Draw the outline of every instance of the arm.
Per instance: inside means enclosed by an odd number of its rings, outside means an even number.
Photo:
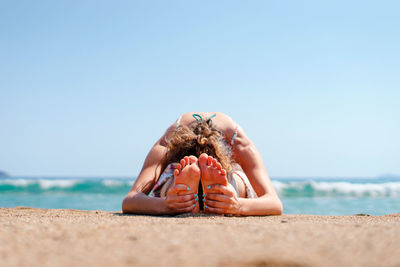
[[[165,140],[166,137],[175,126],[173,124],[151,149],[146,158],[141,171],[136,181],[127,195],[124,199],[122,205],[122,209],[123,213],[148,214],[172,214],[191,211],[194,200],[194,195],[185,195],[177,196],[177,194],[169,194],[169,196],[163,198],[153,197],[149,197],[148,195],[155,183],[156,179],[160,176],[161,168],[160,163],[166,153]],[[186,190],[186,187],[181,188],[177,185],[170,190],[182,191]]]
[[[240,208],[239,213],[242,215],[278,215],[282,214],[283,207],[281,202],[273,187],[267,172],[261,156],[259,152],[251,140],[246,135],[241,127],[239,127],[237,137],[233,149],[234,158],[241,167],[248,177],[252,185],[258,196],[256,199],[240,198],[238,200]]]
[[[152,148],[146,158],[144,164],[140,173],[136,181],[127,195],[123,201],[122,206],[123,213],[158,214],[165,214],[167,210],[166,211],[165,199],[148,197],[147,195],[155,183],[156,178],[160,176],[160,168],[159,164],[165,151],[165,147],[161,146],[159,140]]]
[[[235,190],[231,185],[226,186],[218,184],[212,185],[207,196],[207,211],[213,213],[241,215],[278,215],[282,214],[282,204],[272,185],[259,152],[253,143],[245,134],[243,130],[239,127],[236,140],[233,147],[233,154],[236,161],[243,169],[259,198],[248,199],[250,198],[239,198],[236,194]],[[228,132],[225,136],[232,136],[229,131],[233,132],[232,126],[225,128]],[[231,125],[235,125],[232,121]]]

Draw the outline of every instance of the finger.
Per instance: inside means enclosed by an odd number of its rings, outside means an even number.
[[[231,204],[233,201],[231,197],[225,195],[212,193],[208,193],[210,194],[207,194],[206,199],[229,203]]]
[[[174,190],[176,192],[181,192],[190,191],[190,187],[184,184],[177,184],[173,186],[173,188],[172,186],[170,190]]]
[[[176,209],[175,211],[178,213],[183,213],[190,212],[195,208],[191,206],[192,207],[184,208]]]
[[[169,202],[169,206],[174,209],[185,208],[191,207],[195,205],[197,203],[194,200],[194,199],[191,200],[183,202]]]
[[[209,200],[206,199],[206,200],[204,204],[209,207],[220,208],[224,209],[228,209],[231,205],[229,203],[217,201]]]
[[[224,209],[211,207],[207,206],[206,208],[205,206],[205,211],[208,213],[225,214]]]
[[[207,188],[207,192],[210,193],[221,193],[228,196],[233,196],[236,194],[228,187],[223,185],[217,184],[212,184],[214,185],[209,185]]]
[[[212,185],[208,185],[207,188],[207,192],[210,193],[218,193],[223,194],[224,190],[223,192],[223,186],[218,185],[214,184]]]
[[[167,196],[192,196],[196,197],[197,195],[197,194],[195,195],[191,192],[186,189],[189,188],[185,185],[184,184],[182,189],[182,187],[179,189],[172,189],[168,191]]]
[[[183,203],[192,201],[196,202],[195,199],[194,195],[183,195],[185,196],[172,195],[167,197],[166,200],[169,206],[175,203]]]

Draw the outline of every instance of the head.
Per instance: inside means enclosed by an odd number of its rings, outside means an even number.
[[[182,125],[178,126],[176,130],[170,135],[167,141],[167,152],[162,164],[162,170],[170,163],[175,162],[179,162],[183,157],[193,155],[198,158],[203,152],[217,159],[225,170],[229,172],[232,168],[232,154],[230,146],[227,143],[222,133],[214,128],[210,119],[206,121],[195,122],[190,127]]]

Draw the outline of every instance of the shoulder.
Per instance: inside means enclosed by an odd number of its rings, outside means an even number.
[[[235,143],[239,145],[239,144],[243,145],[247,145],[250,140],[249,139],[242,127],[239,125],[238,124],[236,130],[237,134]]]

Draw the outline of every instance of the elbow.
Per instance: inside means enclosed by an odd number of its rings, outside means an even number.
[[[125,214],[129,213],[128,205],[127,201],[128,203],[127,197],[125,197],[122,203],[122,213]]]
[[[272,215],[282,215],[283,211],[283,205],[279,198],[277,198],[277,202],[273,212],[275,213]]]
[[[134,208],[133,204],[134,200],[136,194],[132,192],[130,192],[124,199],[122,203],[122,213],[125,214],[129,214],[134,212]]]
[[[277,195],[273,196],[272,195],[272,199],[271,197],[270,200],[268,204],[268,208],[267,213],[269,213],[265,215],[271,215],[275,216],[278,215],[282,215],[283,213],[283,205],[281,201]]]

